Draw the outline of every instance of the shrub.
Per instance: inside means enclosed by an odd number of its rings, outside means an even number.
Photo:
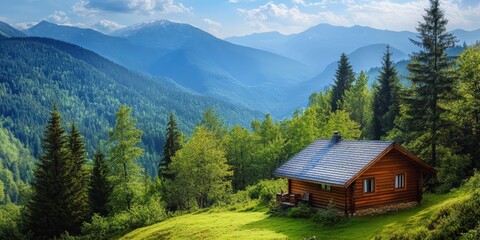
[[[276,199],[275,198],[276,193],[278,193],[282,191],[287,191],[287,184],[285,179],[279,179],[275,180],[262,180],[258,183],[252,186],[247,187],[246,190],[248,192],[251,199],[258,199],[263,203],[267,204],[271,201]]]
[[[288,216],[295,218],[309,218],[315,215],[315,211],[313,208],[306,204],[301,202],[297,206],[290,209],[289,212]]]
[[[102,217],[98,215],[94,215],[90,223],[84,223],[81,233],[82,233],[81,239],[107,239],[127,232],[134,229],[152,224],[163,220],[167,218],[164,208],[153,198],[143,205],[135,205],[130,212],[121,212],[113,216],[106,217]]]
[[[326,208],[327,209],[320,209],[313,217],[314,221],[318,223],[327,225],[331,225],[338,221],[339,219],[337,215],[337,211],[331,199],[329,203]]]

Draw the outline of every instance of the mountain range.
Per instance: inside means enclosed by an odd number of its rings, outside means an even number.
[[[306,66],[293,60],[265,51],[236,45],[217,38],[199,29],[187,24],[174,23],[166,20],[160,20],[133,26],[115,32],[110,36],[92,30],[58,25],[43,21],[25,32],[30,36],[47,37],[70,42],[99,53],[113,61],[137,71],[143,72],[155,76],[165,76],[173,79],[176,83],[204,95],[211,96],[263,112],[286,113],[301,103],[297,101],[284,102],[289,90],[299,83],[308,80],[313,75]]]
[[[366,46],[380,44],[387,44],[394,48],[407,54],[419,49],[411,43],[410,39],[416,39],[416,33],[405,31],[395,31],[383,30],[362,26],[343,27],[326,24],[319,24],[297,34],[285,35],[275,32],[257,33],[239,37],[232,37],[225,39],[236,44],[267,50],[290,58],[303,63],[314,69],[319,73],[325,70],[330,63],[338,59],[341,53],[349,54],[358,49]],[[458,44],[472,44],[480,39],[480,29],[473,31],[458,30],[450,31],[458,38]],[[364,58],[367,63],[373,67],[372,63],[379,63],[378,59],[370,58]]]
[[[88,151],[91,155],[107,138],[107,133],[114,125],[116,112],[121,104],[131,105],[133,117],[138,119],[137,126],[144,131],[142,137],[142,145],[146,150],[141,163],[153,177],[156,173],[162,149],[169,112],[174,112],[177,117],[180,129],[189,134],[200,121],[202,112],[208,108],[214,108],[228,125],[238,124],[244,126],[249,126],[251,121],[262,117],[261,113],[195,93],[180,86],[168,78],[155,78],[142,74],[135,73],[104,58],[95,53],[72,44],[51,39],[29,37],[31,38],[0,38],[0,124],[18,139],[37,157],[42,153],[41,141],[52,104],[56,101],[64,118],[63,124],[68,130],[71,123],[76,123],[85,139]]]
[[[382,30],[359,26],[343,27],[320,24],[298,34],[284,35],[276,32],[258,33],[242,37],[233,37],[222,40],[200,29],[187,24],[177,23],[165,20],[156,20],[126,27],[106,35],[95,30],[55,24],[43,21],[25,31],[28,36],[48,37],[72,43],[97,53],[117,63],[135,71],[158,77],[167,77],[186,89],[199,94],[212,97],[266,113],[271,113],[279,119],[291,114],[295,109],[304,107],[310,94],[323,88],[333,82],[334,74],[340,54],[346,52],[356,73],[367,70],[373,82],[378,72],[378,68],[381,64],[381,59],[387,44],[391,46],[394,61],[402,61],[408,59],[408,54],[417,49],[408,38],[415,38],[415,33],[405,31],[401,32]],[[459,43],[471,43],[480,38],[480,30],[474,31],[456,30],[452,33],[459,35]]]

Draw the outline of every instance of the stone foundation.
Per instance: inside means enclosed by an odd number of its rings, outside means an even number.
[[[404,209],[411,208],[419,204],[417,203],[419,202],[414,201],[413,202],[401,203],[390,205],[381,206],[373,208],[362,209],[355,212],[354,216],[364,216],[381,214],[389,212],[393,212],[398,211]]]

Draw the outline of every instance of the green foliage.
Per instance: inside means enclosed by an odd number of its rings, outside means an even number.
[[[285,179],[278,179],[276,180],[262,180],[257,183],[257,184],[250,186],[246,188],[246,191],[249,195],[251,199],[258,199],[263,203],[268,203],[275,200],[275,197],[276,193],[285,192],[287,192],[287,180]]]
[[[364,130],[362,134],[363,136],[367,136],[367,124],[369,124],[372,115],[371,110],[371,94],[368,88],[368,77],[362,70],[358,77],[356,78],[354,83],[350,90],[345,91],[345,95],[344,102],[342,107],[346,112],[350,113],[351,120],[356,122],[360,124],[360,129]]]
[[[460,129],[460,134],[461,138],[457,140],[461,143],[463,147],[462,151],[470,154],[473,160],[471,164],[472,168],[480,169],[480,43],[467,49],[457,58],[457,63],[458,67],[457,74],[460,80],[460,85],[458,88],[458,92],[461,97],[455,105],[451,107],[452,111],[453,121],[456,122]]]
[[[334,131],[339,131],[342,136],[342,138],[347,139],[359,139],[361,135],[360,124],[350,119],[349,113],[343,110],[339,110],[334,113],[330,114],[328,120],[324,125],[320,127],[320,133],[319,138],[325,138],[329,139]]]
[[[79,228],[77,216],[74,204],[77,196],[75,191],[70,187],[75,185],[74,173],[74,165],[72,159],[72,155],[68,143],[68,138],[61,124],[61,117],[55,104],[51,114],[51,118],[47,124],[43,143],[44,153],[37,164],[34,174],[35,178],[33,185],[33,195],[30,202],[27,204],[28,212],[27,221],[28,229],[32,231],[35,238],[50,238],[61,235],[65,231],[73,233],[77,232]]]
[[[25,148],[23,144],[9,131],[3,128],[0,123],[0,183],[1,187],[0,196],[0,204],[12,202],[13,203],[24,203],[22,191],[28,187],[27,183],[30,183],[33,177],[32,173],[32,169],[35,161],[29,150]]]
[[[412,229],[408,229],[400,231],[396,231],[394,230],[382,235],[377,236],[376,239],[475,239],[474,237],[478,236],[478,231],[480,224],[480,173],[476,172],[463,186],[455,192],[459,196],[457,201],[453,201],[436,209],[432,216],[423,223]]]
[[[247,129],[237,125],[235,125],[225,138],[224,141],[224,146],[227,160],[232,169],[233,173],[232,186],[234,190],[243,190],[246,186],[254,184],[258,178],[257,174],[255,174],[258,170],[255,156],[258,146],[255,144],[253,134]]]
[[[169,112],[175,112],[181,132],[191,133],[198,122],[204,109],[213,108],[225,118],[226,123],[230,125],[238,124],[249,127],[250,122],[262,114],[208,97],[185,91],[168,78],[153,78],[130,71],[94,53],[77,46],[55,40],[42,38],[9,38],[0,40],[0,121],[5,129],[10,131],[37,159],[42,153],[41,145],[44,124],[48,119],[48,112],[53,101],[62,104],[62,114],[68,125],[73,122],[78,123],[78,128],[84,137],[87,150],[92,156],[102,140],[108,138],[108,130],[114,127],[115,114],[122,102],[134,108],[133,116],[138,118],[138,127],[146,131],[142,136],[142,145],[147,153],[140,158],[139,162],[152,177],[157,175],[162,149]],[[27,171],[20,171],[20,174],[32,174]]]
[[[302,202],[296,206],[292,208],[289,209],[288,214],[289,217],[298,218],[309,218],[315,215],[315,209],[306,204]]]
[[[346,91],[350,90],[355,78],[355,75],[348,59],[345,53],[342,53],[338,65],[337,70],[336,70],[334,83],[332,88],[331,101],[331,109],[333,113],[342,107],[344,100],[344,96]]]
[[[131,108],[125,105],[121,105],[116,115],[116,121],[115,128],[109,134],[107,157],[107,162],[110,172],[108,176],[108,180],[112,187],[112,190],[109,196],[108,203],[110,213],[116,213],[131,209],[142,189],[141,179],[142,179],[141,169],[136,163],[138,159],[143,153],[143,149],[137,146],[141,141],[142,131],[136,128],[137,119],[131,117]]]
[[[0,205],[0,239],[7,240],[17,240],[28,239],[27,236],[22,234],[22,215],[21,208],[23,207],[13,204],[9,204],[5,205]]]
[[[423,17],[423,22],[419,23],[417,30],[419,34],[419,40],[412,40],[413,43],[421,48],[421,51],[412,54],[412,58],[408,68],[410,75],[408,79],[411,81],[412,85],[405,99],[407,106],[407,114],[412,117],[406,123],[410,131],[425,132],[429,133],[428,142],[426,147],[430,148],[429,155],[426,159],[432,166],[437,167],[438,165],[437,147],[449,144],[441,141],[441,136],[446,133],[445,129],[451,125],[446,116],[449,111],[445,106],[450,101],[455,98],[454,94],[455,78],[453,70],[452,72],[454,62],[452,57],[447,56],[447,48],[454,47],[455,38],[452,34],[447,32],[446,27],[448,20],[444,17],[444,13],[439,6],[439,0],[430,0],[430,6]]]
[[[182,133],[178,129],[175,116],[171,111],[167,126],[166,133],[165,141],[163,147],[163,153],[164,151],[163,157],[159,165],[158,176],[167,179],[173,180],[173,176],[170,172],[169,165],[171,164],[172,158],[179,149],[181,149],[182,139]]]
[[[231,190],[231,181],[227,179],[233,175],[229,169],[224,151],[221,147],[221,142],[217,139],[216,134],[201,127],[197,127],[192,137],[176,154],[172,159],[171,168],[175,177],[171,187],[174,198],[169,200],[175,201],[179,209],[186,209],[194,207],[204,208],[210,206],[218,199],[222,198],[224,194]]]
[[[321,224],[327,225],[331,225],[338,221],[339,221],[338,212],[335,207],[332,200],[331,199],[329,203],[326,208],[327,209],[320,209],[313,217],[314,221]]]
[[[471,160],[469,156],[467,155],[453,154],[450,150],[446,148],[440,147],[438,150],[438,158],[440,162],[440,166],[438,169],[437,177],[442,185],[438,187],[438,191],[443,192],[447,192],[451,189],[459,187],[463,182],[469,175],[470,171]]]
[[[215,111],[215,109],[211,108],[207,108],[202,114],[201,123],[198,125],[216,134],[217,137],[220,138],[224,136],[226,134],[227,130],[223,121]]]
[[[127,212],[122,212],[109,217],[105,217],[95,214],[92,218],[91,222],[85,223],[82,227],[81,233],[82,233],[81,239],[109,239],[125,233],[134,229],[150,225],[166,219],[165,209],[160,204],[157,199],[152,198],[150,201],[142,204],[133,206],[131,210]]]
[[[89,172],[86,168],[86,164],[87,162],[85,146],[83,139],[75,124],[72,125],[69,137],[68,145],[71,155],[71,160],[72,168],[69,177],[73,179],[73,183],[70,187],[73,202],[69,203],[71,209],[74,225],[80,227],[83,221],[87,220],[90,212],[89,206],[88,191]],[[74,229],[74,232],[78,232],[80,229]]]
[[[108,197],[110,194],[112,188],[108,180],[109,169],[105,161],[105,158],[103,153],[99,148],[94,156],[93,168],[90,181],[89,196],[90,210],[91,208],[92,213],[97,214],[102,217],[107,216],[108,212],[107,204],[108,202]]]
[[[378,83],[373,86],[373,102],[372,109],[373,113],[372,122],[372,139],[378,140],[394,127],[394,120],[400,113],[399,107],[400,87],[398,73],[391,59],[391,53],[388,45],[387,49],[382,59],[382,67],[379,75],[377,79]]]

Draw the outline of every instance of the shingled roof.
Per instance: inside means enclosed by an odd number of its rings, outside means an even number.
[[[390,141],[360,140],[344,140],[331,138],[333,139],[318,139],[288,161],[274,172],[275,176],[302,180],[322,183],[334,185],[344,185],[394,143]]]

